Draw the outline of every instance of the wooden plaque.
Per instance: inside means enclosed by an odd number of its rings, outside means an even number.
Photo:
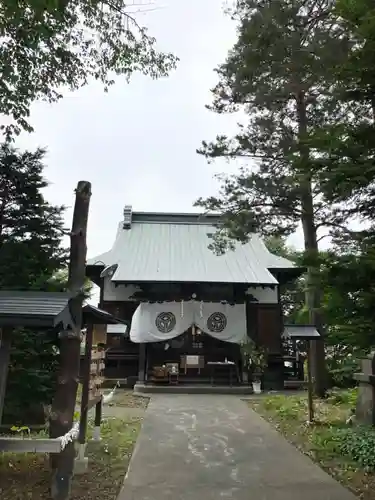
[[[104,360],[105,358],[105,351],[100,351],[94,348],[91,354],[90,376],[89,385],[89,402],[96,400],[102,396],[102,385],[104,381],[104,377],[103,374],[105,366]]]

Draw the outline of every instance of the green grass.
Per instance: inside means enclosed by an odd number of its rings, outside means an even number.
[[[89,458],[89,469],[87,473],[75,476],[73,480],[71,500],[116,500],[118,494],[122,484],[141,425],[141,419],[132,419],[124,420],[116,418],[109,418],[104,420],[101,429],[102,441],[98,442],[89,441],[86,454]],[[51,476],[49,465],[49,457],[45,454],[23,454],[1,453],[0,458],[0,500],[39,500],[49,498],[49,491]],[[92,428],[90,424],[88,433],[90,438]]]
[[[248,401],[249,405],[277,428],[286,438],[303,452],[308,455],[324,469],[365,500],[375,500],[375,429],[361,426],[347,426],[346,421],[355,405],[357,393],[355,389],[343,391],[332,391],[325,400],[314,400],[315,420],[314,424],[307,424],[308,414],[307,395],[275,395]]]

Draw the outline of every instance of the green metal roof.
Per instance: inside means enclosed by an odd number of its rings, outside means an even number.
[[[115,242],[111,250],[89,260],[86,264],[92,272],[95,266],[106,267],[114,264],[118,265],[112,277],[113,282],[182,282],[233,283],[275,285],[278,281],[270,271],[278,269],[295,269],[294,264],[286,259],[271,254],[259,236],[252,235],[249,242],[244,244],[236,243],[234,250],[229,250],[223,255],[217,256],[208,247],[210,239],[217,229],[216,225],[221,219],[216,215],[188,214],[129,213],[127,217],[127,224],[120,223]]]

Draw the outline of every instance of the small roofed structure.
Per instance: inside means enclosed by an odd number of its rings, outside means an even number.
[[[306,384],[305,375],[305,362],[307,353],[306,342],[303,341],[319,340],[320,334],[314,325],[285,324],[283,329],[282,338],[284,345],[285,382],[285,387],[290,388],[300,388]]]
[[[293,345],[294,351],[298,352],[296,344],[297,341],[304,341],[307,355],[307,372],[308,404],[309,417],[308,420],[310,423],[314,421],[313,390],[313,386],[311,364],[311,342],[318,340],[322,337],[314,325],[304,325],[294,324],[292,325],[285,325],[282,337],[285,340],[289,340],[293,341]],[[297,360],[298,356],[296,356]]]
[[[116,318],[109,313],[86,303],[82,308],[82,322],[81,327],[86,326],[86,352],[83,360],[81,408],[79,422],[73,422],[73,427],[65,433],[47,438],[32,438],[0,437],[0,451],[44,453],[53,453],[52,461],[56,457],[62,457],[71,443],[78,440],[79,444],[78,467],[88,462],[84,458],[86,438],[88,411],[95,405],[95,429],[97,437],[100,438],[100,428],[102,411],[103,397],[100,385],[103,360],[103,353],[94,350],[92,343],[94,325],[102,325],[124,323],[121,319]],[[3,411],[12,336],[17,326],[50,330],[52,335],[63,330],[73,329],[76,325],[72,312],[72,301],[76,298],[70,293],[49,292],[1,291],[0,296],[0,424]],[[69,498],[69,488],[63,490],[64,495],[57,498]],[[52,478],[51,492],[57,491],[54,485],[55,472]],[[57,497],[52,493],[53,498]]]
[[[283,339],[288,340],[286,339],[295,340],[314,340],[319,339],[320,335],[315,326],[311,325],[304,325],[295,324],[291,325],[284,325],[284,330],[282,336]]]
[[[54,328],[58,327],[67,328],[72,326],[73,322],[69,307],[69,303],[72,298],[72,294],[63,292],[40,292],[18,291],[0,291],[0,327],[9,326],[17,326]],[[83,315],[83,326],[90,324],[114,324],[125,323],[122,319],[115,317],[109,313],[90,304],[85,304],[82,309]]]
[[[18,327],[50,329],[52,333],[59,330],[72,329],[74,325],[74,319],[71,313],[70,305],[73,295],[65,292],[44,292],[5,290],[0,292],[0,411],[0,423],[3,411],[6,388],[7,375],[10,358],[10,349],[13,331]],[[93,324],[115,324],[125,322],[105,311],[88,304],[83,305],[82,326],[88,326],[92,332]]]
[[[0,291],[0,327],[5,327],[9,326],[14,327],[39,327],[54,328],[60,325],[64,328],[72,327],[73,321],[69,307],[69,302],[73,294],[61,292],[47,292],[13,291],[9,291]]]

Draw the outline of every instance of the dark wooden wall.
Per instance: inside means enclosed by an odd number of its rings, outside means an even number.
[[[282,321],[281,309],[279,304],[265,304],[251,303],[252,302],[246,304],[246,313],[247,331],[248,337],[266,348],[271,353],[277,354],[281,352],[281,343]]]
[[[268,352],[268,368],[264,375],[263,385],[266,390],[280,390],[284,388],[284,381],[281,334],[282,332],[282,313],[280,304],[267,304],[249,303],[246,305],[247,327],[248,336],[260,345],[264,346]]]
[[[267,305],[263,304],[264,305],[258,305],[258,342],[262,345],[266,347],[271,354],[277,354],[281,353],[282,344],[281,342],[282,318],[279,304],[271,304]]]
[[[109,350],[107,354],[105,375],[107,378],[122,379],[132,377],[137,379],[139,367],[139,345],[131,342],[129,338],[114,334],[107,334],[107,347]],[[131,319],[139,303],[128,301],[124,302],[116,301],[102,301],[101,308],[119,318],[126,320],[130,326]]]
[[[119,301],[102,301],[101,308],[117,317],[118,317],[127,321],[131,321],[133,315],[135,311],[139,304],[138,302],[126,301],[121,302]]]

